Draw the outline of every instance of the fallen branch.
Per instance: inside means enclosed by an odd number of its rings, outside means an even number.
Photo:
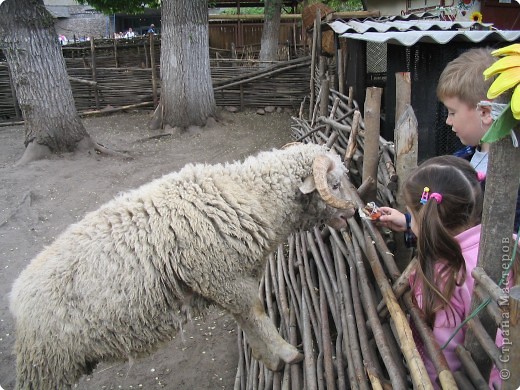
[[[141,103],[123,106],[111,108],[107,108],[98,110],[90,111],[86,111],[79,113],[79,117],[84,117],[100,115],[108,114],[121,111],[137,108],[149,106],[153,106],[154,102],[145,102]]]

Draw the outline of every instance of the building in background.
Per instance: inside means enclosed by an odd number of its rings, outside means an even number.
[[[402,16],[426,12],[437,14],[442,20],[463,22],[472,21],[481,21],[485,23],[493,23],[494,27],[501,30],[520,30],[520,5],[517,0],[366,0],[368,11],[379,10],[382,16]]]
[[[55,24],[56,32],[63,44],[72,41],[85,40],[89,37],[95,37],[97,38],[110,36],[110,18],[87,5],[81,5],[73,0],[44,0],[45,6],[55,19]],[[64,42],[63,37],[67,40]]]
[[[58,37],[63,43],[63,37],[67,38],[65,43],[76,41],[82,41],[90,39],[90,37],[99,38],[110,38],[114,37],[114,33],[125,33],[131,27],[137,36],[146,34],[151,24],[154,24],[157,32],[159,33],[161,24],[160,9],[146,9],[144,13],[139,15],[115,14],[109,15],[105,15],[88,5],[80,5],[74,0],[44,0],[45,6],[55,19],[55,26]]]

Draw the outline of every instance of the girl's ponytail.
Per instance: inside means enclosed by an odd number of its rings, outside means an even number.
[[[465,279],[466,275],[465,261],[459,243],[454,237],[463,231],[480,223],[482,207],[482,194],[476,172],[466,160],[452,156],[440,156],[428,160],[414,171],[406,181],[403,189],[406,203],[416,222],[419,265],[412,288],[422,293],[422,302],[421,307],[427,323],[433,327],[436,312],[448,307],[456,286],[461,284]]]
[[[436,312],[448,306],[455,287],[463,281],[466,273],[465,262],[458,243],[444,225],[439,210],[441,205],[431,198],[421,209],[418,217],[419,227],[417,252],[419,277],[417,281],[422,292],[422,309],[427,324],[433,328]],[[440,266],[436,265],[439,259],[450,259]]]

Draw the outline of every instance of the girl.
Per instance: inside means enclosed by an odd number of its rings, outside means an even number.
[[[439,345],[444,345],[455,329],[469,314],[474,282],[471,272],[476,265],[477,261],[481,226],[482,196],[480,177],[466,160],[452,156],[439,156],[428,160],[415,169],[404,184],[403,191],[406,206],[411,218],[407,218],[397,210],[385,207],[380,208],[384,215],[380,217],[380,223],[398,231],[405,231],[408,225],[417,238],[417,251],[418,265],[416,270],[409,280],[415,303],[423,312],[425,321],[433,330],[434,336]],[[455,371],[460,369],[461,363],[455,353],[456,346],[464,341],[464,328],[455,335],[443,351],[451,370]],[[423,352],[420,340],[416,340],[432,382],[436,384],[437,374],[431,361]]]

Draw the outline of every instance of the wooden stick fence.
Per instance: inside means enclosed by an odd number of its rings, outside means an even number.
[[[311,231],[294,233],[270,256],[260,289],[260,294],[271,318],[283,337],[304,352],[306,358],[301,363],[285,366],[282,372],[272,373],[252,357],[247,341],[242,332],[238,331],[239,355],[235,389],[361,389],[408,388],[429,389],[433,387],[413,337],[419,337],[438,374],[440,387],[444,389],[469,388],[488,388],[487,382],[479,371],[468,352],[461,346],[457,352],[463,364],[463,369],[454,373],[450,369],[439,345],[412,300],[407,281],[415,265],[416,259],[401,273],[397,267],[387,243],[392,243],[391,235],[379,230],[371,221],[351,217],[346,229],[339,232],[329,227],[316,227]],[[318,116],[313,124],[313,118],[294,117],[291,129],[293,138],[298,141],[328,144],[340,154],[350,169],[350,178],[343,183],[348,189],[351,198],[362,208],[368,182],[362,183],[360,178],[364,159],[364,123],[355,101],[331,89],[330,93],[318,93],[313,108],[319,106],[321,98],[327,99],[330,115]],[[393,206],[398,179],[394,166],[395,156],[392,144],[380,137],[377,170],[378,202]],[[478,290],[485,300],[489,295],[493,300],[489,309],[498,325],[504,325],[497,301],[504,300],[503,291],[478,268],[473,272]],[[500,360],[499,349],[480,326],[477,317],[469,325],[478,336],[485,350],[493,359],[499,369],[507,367]],[[515,311],[515,332],[520,322],[520,314]],[[520,345],[510,355],[519,356]],[[415,330],[413,336],[410,320]],[[510,303],[516,309],[518,303]]]

